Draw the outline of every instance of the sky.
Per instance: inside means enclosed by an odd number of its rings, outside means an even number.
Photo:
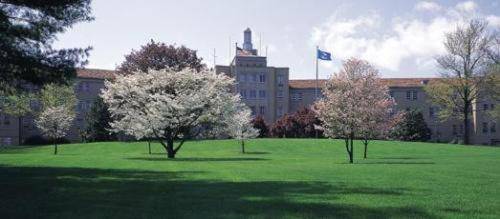
[[[333,61],[320,61],[319,72],[320,78],[326,78],[340,69],[343,60],[352,57],[364,59],[373,64],[379,71],[382,77],[436,77],[441,70],[436,66],[435,57],[446,52],[443,43],[445,33],[450,32],[470,18],[479,18],[487,20],[492,30],[500,28],[500,0],[453,1],[369,0],[192,0],[93,0],[92,5],[95,20],[87,23],[79,23],[60,35],[54,45],[57,48],[92,47],[87,68],[114,69],[123,61],[126,54],[153,40],[169,44],[184,45],[197,51],[209,67],[213,66],[215,49],[215,64],[220,65],[227,65],[234,54],[234,44],[243,44],[243,29],[252,28],[254,48],[261,49],[260,54],[265,55],[267,47],[268,66],[289,67],[290,79],[311,79],[315,77],[315,51],[317,45],[321,49],[332,53]]]

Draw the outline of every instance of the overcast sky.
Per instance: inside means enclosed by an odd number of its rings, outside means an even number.
[[[315,70],[315,46],[319,45],[321,49],[332,52],[334,62],[320,62],[320,77],[325,78],[338,69],[343,59],[353,56],[368,60],[378,68],[383,77],[432,77],[439,73],[433,58],[444,51],[442,44],[444,33],[453,29],[463,20],[463,16],[484,18],[489,21],[492,27],[500,28],[500,1],[419,1],[325,0],[239,0],[181,0],[94,0],[92,4],[95,21],[78,24],[59,37],[55,47],[92,47],[88,68],[114,69],[132,49],[137,49],[152,39],[170,44],[184,45],[197,51],[209,66],[213,65],[213,50],[216,50],[216,64],[228,64],[230,47],[234,51],[234,42],[242,43],[243,31],[247,26],[253,30],[254,48],[268,48],[268,66],[290,67],[290,77],[294,79],[313,79]]]

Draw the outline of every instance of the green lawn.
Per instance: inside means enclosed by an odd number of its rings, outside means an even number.
[[[0,218],[56,217],[61,218],[97,218],[109,217],[132,218],[166,217],[171,218],[271,218],[379,218],[383,217],[402,218],[500,218],[500,148],[437,144],[376,141],[369,146],[369,159],[362,160],[362,147],[360,143],[355,148],[355,164],[348,164],[343,141],[303,139],[260,139],[247,142],[247,154],[240,154],[239,144],[233,140],[187,142],[175,160],[167,160],[163,149],[157,144],[153,145],[154,155],[147,154],[147,144],[142,142],[134,143],[117,142],[61,145],[58,155],[52,155],[53,148],[49,146],[18,149],[0,149]]]

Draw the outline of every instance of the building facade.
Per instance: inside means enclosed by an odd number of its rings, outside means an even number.
[[[247,29],[244,33],[243,49],[236,46],[236,54],[229,65],[216,65],[215,72],[226,74],[234,78],[236,82],[233,88],[233,92],[241,94],[242,99],[250,108],[254,116],[262,115],[269,125],[287,113],[292,113],[302,108],[311,106],[317,98],[321,98],[321,91],[316,98],[317,83],[321,88],[327,80],[290,80],[288,67],[276,67],[268,66],[267,57],[259,55],[258,51],[252,47],[251,30]],[[461,139],[464,129],[461,121],[440,121],[437,117],[440,108],[431,104],[423,88],[433,78],[384,78],[383,82],[389,87],[390,93],[397,103],[396,110],[416,109],[422,112],[425,120],[432,133],[432,140],[439,142],[452,142]],[[82,140],[81,132],[85,125],[85,115],[89,110],[104,86],[104,80],[113,80],[115,72],[109,70],[83,69],[77,71],[77,78],[75,82],[75,92],[79,101],[76,108],[77,116],[67,138],[76,142]],[[481,98],[474,103],[470,127],[470,138],[472,144],[495,145],[500,144],[500,133],[496,121],[488,117],[488,111],[500,106],[498,102],[493,102],[486,98]],[[17,118],[0,113],[0,145],[17,145],[29,138],[40,134],[34,124],[32,116],[25,116],[21,118]],[[34,104],[32,108],[36,109],[38,105]]]

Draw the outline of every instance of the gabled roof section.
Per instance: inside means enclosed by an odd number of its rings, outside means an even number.
[[[114,79],[116,74],[116,71],[112,70],[96,69],[77,69],[77,77],[80,78],[99,79]]]
[[[439,80],[439,78],[382,78],[382,82],[386,84],[389,87],[422,87],[428,83],[432,81]],[[315,88],[316,86],[316,80],[312,79],[307,79],[309,80],[290,80],[289,83],[289,87],[291,88],[300,89],[304,89]],[[327,80],[325,79],[320,79],[319,82],[319,87],[323,87]]]

